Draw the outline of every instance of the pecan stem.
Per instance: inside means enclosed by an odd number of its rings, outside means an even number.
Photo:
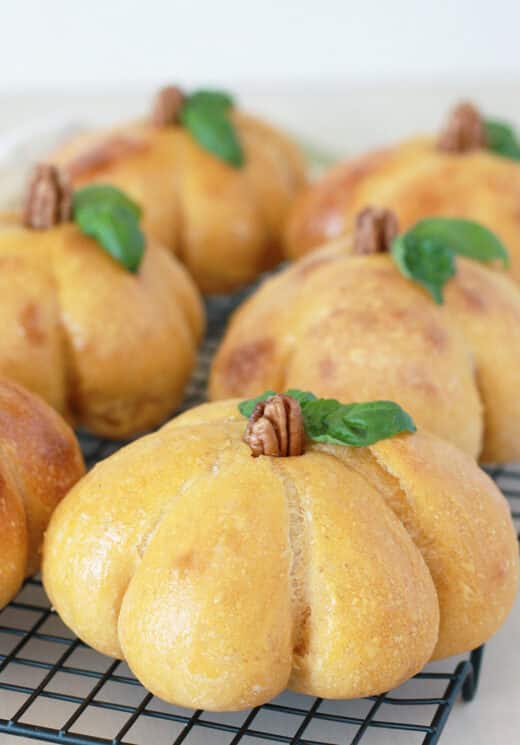
[[[397,217],[393,211],[387,209],[368,206],[357,214],[354,236],[354,242],[353,249],[355,254],[370,254],[388,252],[390,249],[392,241],[398,234],[399,230]]]
[[[437,146],[439,150],[454,153],[461,153],[468,152],[475,149],[486,147],[486,133],[483,120],[477,108],[470,103],[464,102],[457,105],[451,113],[445,127],[442,131],[438,139]]]
[[[158,127],[162,127],[174,124],[178,122],[181,109],[184,102],[184,95],[179,87],[175,86],[166,86],[158,91],[151,112],[151,118],[152,124]]]
[[[256,405],[249,419],[244,437],[244,441],[249,445],[253,456],[266,455],[276,457],[298,456],[303,454],[305,437],[303,417],[300,404],[297,400],[289,396],[280,394],[272,396]]]
[[[34,169],[29,182],[25,197],[23,211],[23,224],[34,229],[47,229],[57,224],[71,219],[72,209],[72,189],[65,172],[50,164],[37,164]]]

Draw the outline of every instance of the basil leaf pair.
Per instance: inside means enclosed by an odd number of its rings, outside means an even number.
[[[420,221],[408,231],[394,239],[391,248],[391,254],[401,273],[425,287],[437,304],[443,304],[443,289],[446,282],[456,274],[455,255],[461,255],[483,262],[502,261],[504,266],[510,265],[508,252],[495,234],[483,226],[473,221],[457,218],[444,218],[430,218]]]
[[[309,439],[320,442],[359,447],[364,447],[403,432],[415,432],[416,428],[412,418],[396,403],[389,401],[375,401],[363,403],[342,404],[335,399],[318,399],[314,394],[296,389],[290,389],[285,393],[300,402],[306,435]],[[255,398],[240,403],[238,408],[245,417],[250,417],[257,403],[275,395],[274,391],[268,390]]]
[[[484,125],[486,133],[487,148],[495,153],[514,160],[520,160],[520,144],[513,128],[509,125],[503,122],[492,119],[484,119]]]
[[[244,165],[244,154],[236,131],[230,117],[230,111],[233,104],[232,98],[225,92],[200,90],[187,97],[181,109],[179,117],[182,124],[202,147],[237,169]]]
[[[137,272],[141,263],[145,249],[145,238],[139,224],[141,213],[140,207],[118,189],[108,185],[90,185],[74,192],[73,197],[73,218],[84,234],[95,238],[109,254],[131,272]]]

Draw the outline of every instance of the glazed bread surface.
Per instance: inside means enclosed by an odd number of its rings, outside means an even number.
[[[73,433],[63,420],[43,400],[14,383],[0,378],[0,609],[12,599],[20,588],[24,579],[38,570],[43,536],[53,509],[84,472],[83,460]]]
[[[195,361],[196,348],[203,328],[203,310],[197,290],[183,267],[159,245],[149,241],[138,273],[133,275],[107,254],[97,242],[86,236],[71,222],[45,230],[29,230],[11,222],[0,227],[0,320],[3,331],[0,337],[0,373],[21,383],[44,398],[70,421],[103,436],[119,438],[131,435],[158,424],[178,405]]]
[[[55,513],[45,540],[43,579],[50,598],[65,623],[86,642],[103,653],[124,658],[144,685],[163,699],[186,707],[233,711],[261,704],[287,687],[312,695],[343,698],[375,694],[396,686],[417,672],[429,659],[468,650],[481,644],[499,627],[511,607],[518,583],[518,550],[507,504],[495,486],[470,458],[451,445],[425,433],[398,436],[367,449],[308,443],[302,457],[253,457],[242,439],[246,423],[235,400],[199,406],[98,464],[69,494]]]
[[[520,214],[517,208],[520,198],[520,164],[482,148],[463,153],[450,153],[439,150],[434,139],[425,137],[411,140],[399,145],[364,155],[336,166],[320,180],[307,188],[296,201],[286,228],[286,251],[289,258],[295,258],[319,247],[329,240],[352,231],[357,213],[368,204],[393,210],[397,216],[402,230],[406,230],[420,219],[435,216],[461,217],[477,221],[497,234],[510,251],[512,276],[520,282]]]
[[[291,203],[304,184],[304,164],[296,146],[279,131],[259,120],[240,112],[234,112],[233,119],[246,156],[243,168],[234,168],[202,148],[185,129],[179,126],[156,127],[143,122],[106,132],[83,135],[66,144],[51,159],[67,171],[77,187],[94,182],[106,182],[119,187],[143,208],[143,223],[149,234],[179,257],[204,293],[228,292],[252,281],[259,274],[280,262],[283,226]]]

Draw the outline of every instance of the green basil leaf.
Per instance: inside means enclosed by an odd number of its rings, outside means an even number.
[[[238,168],[242,167],[244,163],[244,154],[237,133],[229,116],[229,106],[213,101],[209,102],[205,99],[198,98],[196,93],[193,98],[189,97],[184,104],[180,113],[180,121],[202,147],[232,166]]]
[[[403,432],[415,432],[416,428],[412,419],[398,404],[390,401],[375,401],[364,403],[356,403],[345,405],[331,399],[320,399],[306,403],[304,411],[304,419],[307,436],[316,441],[337,444],[345,444],[357,447],[364,447]]]
[[[331,399],[317,399],[314,401],[309,401],[304,404],[302,410],[306,434],[309,438],[317,441],[328,432],[327,418],[337,410],[341,405],[337,400]]]
[[[232,107],[234,102],[232,97],[227,92],[212,90],[203,90],[196,91],[189,96],[189,100],[191,104],[207,106],[215,106],[227,110]]]
[[[391,252],[394,260],[401,272],[406,276],[422,285],[431,295],[437,304],[443,304],[443,289],[445,282],[455,274],[454,252],[440,240],[431,238],[416,240],[412,231],[399,236],[392,243]]]
[[[507,123],[492,119],[485,119],[484,123],[486,134],[487,145],[488,149],[502,156],[515,160],[520,160],[520,143],[513,128]]]
[[[247,418],[250,417],[255,407],[259,402],[263,401],[272,396],[276,395],[276,391],[268,390],[254,398],[241,402],[238,406],[240,413]]]
[[[509,266],[509,254],[499,238],[491,231],[474,221],[458,218],[448,218],[441,217],[424,219],[415,224],[410,230],[396,238],[392,244],[391,253],[398,267],[403,274],[423,285],[439,305],[443,303],[443,286],[456,273],[454,257],[460,255],[484,262],[501,261],[505,266]]]
[[[453,218],[437,217],[429,218],[417,222],[407,234],[413,236],[414,241],[432,240],[441,242],[451,249],[454,253],[483,262],[501,261],[506,268],[509,264],[509,253],[498,237],[489,229],[474,221],[460,218]]]
[[[84,233],[96,239],[109,254],[131,272],[137,272],[144,254],[145,246],[145,239],[134,211],[122,203],[104,202],[95,200],[74,211],[74,219]]]
[[[93,184],[74,191],[72,205],[74,215],[79,210],[94,203],[108,203],[112,205],[119,205],[128,209],[138,218],[141,216],[141,208],[123,192],[119,189],[113,186],[106,184]]]

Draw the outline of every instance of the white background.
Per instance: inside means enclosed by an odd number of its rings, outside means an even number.
[[[183,81],[253,81],[365,80],[447,78],[454,74],[481,77],[514,77],[520,74],[520,3],[516,0],[392,0],[201,0],[0,0],[0,89],[20,90],[44,86],[128,85],[172,78]]]

